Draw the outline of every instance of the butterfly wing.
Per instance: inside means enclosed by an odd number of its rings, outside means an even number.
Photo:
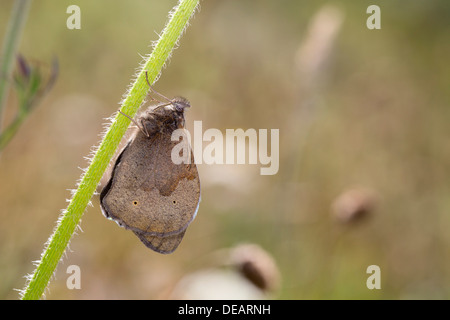
[[[165,237],[161,237],[146,235],[138,232],[134,232],[137,237],[149,248],[159,253],[166,254],[172,253],[178,247],[182,240],[186,231],[185,230],[177,234]]]
[[[109,182],[101,193],[101,206],[105,216],[115,220],[118,224],[135,232],[142,242],[155,251],[163,253],[168,253],[174,250],[182,240],[186,228],[195,217],[200,199],[200,183],[195,163],[189,164],[175,164],[171,159],[172,148],[178,143],[171,140],[168,134],[159,133],[149,137],[138,131],[134,137],[120,155],[117,160]],[[159,244],[160,240],[166,243]]]

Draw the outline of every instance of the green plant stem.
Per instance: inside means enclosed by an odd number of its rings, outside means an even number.
[[[129,119],[117,113],[116,117],[107,131],[99,147],[76,190],[66,210],[62,213],[55,230],[49,240],[35,271],[23,292],[22,299],[39,299],[42,295],[74,232],[97,186],[130,122]],[[121,111],[133,117],[142,103],[149,89],[145,77],[145,71],[148,70],[148,77],[150,84],[154,82],[194,12],[199,0],[181,0],[179,4],[175,9],[161,36],[137,77],[122,104]]]
[[[2,47],[0,71],[0,133],[2,130],[4,105],[5,105],[8,95],[10,76],[13,68],[14,58],[28,13],[31,2],[31,0],[16,0],[13,5],[12,14],[10,18]]]
[[[25,119],[26,119],[27,113],[19,113],[16,117],[6,128],[0,135],[0,153],[3,149],[14,136],[18,130]]]

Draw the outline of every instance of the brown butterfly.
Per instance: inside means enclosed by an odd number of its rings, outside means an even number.
[[[156,93],[166,99],[168,103],[163,103],[155,107],[150,107],[138,116],[136,121],[132,120],[138,127],[127,144],[118,157],[115,164],[109,181],[100,194],[100,200],[102,212],[106,217],[116,221],[119,225],[133,231],[146,246],[157,252],[165,254],[173,252],[181,242],[188,226],[196,216],[200,200],[200,182],[197,169],[189,146],[191,163],[175,164],[171,159],[172,148],[180,142],[171,140],[172,133],[177,129],[183,129],[185,124],[184,109],[191,106],[185,98],[169,99],[151,89]]]

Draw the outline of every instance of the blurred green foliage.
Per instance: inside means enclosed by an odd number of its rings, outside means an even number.
[[[276,176],[259,176],[259,165],[199,165],[202,188],[202,200],[198,215],[176,252],[168,256],[155,254],[137,241],[132,233],[119,228],[101,215],[97,196],[84,216],[79,235],[73,238],[67,256],[60,265],[47,295],[48,299],[150,299],[161,298],[181,276],[204,267],[204,258],[218,249],[244,242],[256,243],[272,254],[279,267],[282,280],[277,299],[358,299],[449,298],[450,272],[450,203],[448,177],[450,173],[449,124],[450,112],[450,3],[444,0],[424,1],[330,1],[343,19],[326,59],[313,83],[297,70],[296,60],[299,50],[308,38],[311,22],[327,1],[268,1],[230,0],[225,1],[204,1],[156,85],[157,90],[169,96],[182,95],[190,100],[192,107],[187,114],[187,128],[193,128],[193,120],[203,120],[203,128],[269,128],[280,129],[280,170]],[[83,159],[98,142],[104,120],[116,111],[142,55],[150,52],[150,41],[156,40],[175,1],[137,0],[131,2],[77,1],[81,9],[82,30],[68,30],[66,9],[71,1],[33,1],[19,50],[24,56],[47,61],[57,55],[59,63],[59,78],[53,89],[24,123],[14,139],[4,150],[0,160],[0,299],[16,299],[19,295],[12,289],[24,287],[23,275],[34,271],[31,261],[37,259],[65,202],[87,162]],[[376,195],[376,205],[358,222],[341,223],[333,214],[333,205],[337,196],[355,187],[371,188]],[[82,290],[67,290],[65,269],[72,264],[81,266]],[[368,30],[366,8],[376,3],[381,7],[382,30]],[[368,290],[366,268],[373,263],[381,267],[381,290]],[[4,34],[13,1],[3,1],[0,5],[0,36]],[[9,103],[16,103],[18,98],[11,94]],[[5,114],[6,122],[15,115]]]

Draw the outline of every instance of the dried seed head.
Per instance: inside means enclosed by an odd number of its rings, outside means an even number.
[[[279,287],[280,281],[280,276],[278,268],[272,256],[258,245],[252,244],[242,244],[232,249],[230,256],[232,263],[237,266],[238,269],[242,274],[246,278],[259,288],[268,292],[274,291]]]
[[[373,190],[366,188],[353,188],[345,191],[337,197],[334,201],[332,205],[332,215],[340,221],[345,223],[358,220],[370,214],[374,209],[378,201],[376,194]]]

